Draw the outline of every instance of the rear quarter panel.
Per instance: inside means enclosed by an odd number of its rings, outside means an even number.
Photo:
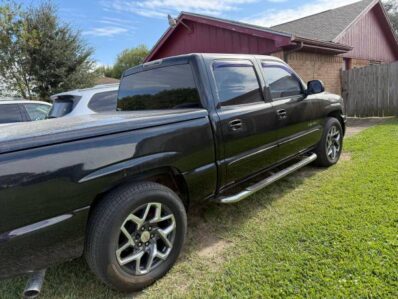
[[[96,196],[125,182],[144,171],[165,167],[171,167],[182,174],[186,179],[192,199],[210,196],[215,191],[217,182],[212,131],[207,116],[192,120],[166,125],[114,134],[8,153],[0,154],[0,278],[31,270],[35,270],[81,255],[83,247],[85,227],[90,206]],[[198,182],[203,182],[200,186],[192,186]]]

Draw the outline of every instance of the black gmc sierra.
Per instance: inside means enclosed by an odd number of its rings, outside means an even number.
[[[289,66],[278,58],[252,55],[190,54],[158,60],[129,69],[123,75],[119,90],[117,111],[110,113],[50,120],[33,123],[9,125],[0,127],[0,277],[7,277],[23,273],[32,273],[25,295],[38,295],[46,267],[84,255],[91,269],[103,282],[120,291],[131,292],[144,288],[163,276],[175,263],[182,249],[187,228],[186,210],[191,202],[201,200],[215,201],[222,204],[235,203],[294,171],[312,162],[324,167],[335,164],[340,158],[345,127],[342,97],[325,92],[322,82],[315,80],[305,84]]]

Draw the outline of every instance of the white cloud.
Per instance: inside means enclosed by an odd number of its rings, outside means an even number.
[[[94,29],[89,29],[83,32],[83,35],[88,35],[100,37],[113,37],[118,35],[127,34],[135,31],[136,27],[136,22],[131,20],[125,19],[116,18],[108,17],[104,17],[94,22],[98,25],[93,28]]]
[[[104,0],[101,2],[106,11],[128,12],[147,17],[164,17],[168,14],[174,14],[183,11],[190,11],[198,13],[213,15],[221,15],[222,13],[231,11],[238,10],[241,5],[256,2],[259,0],[143,0],[139,1],[131,0],[120,0],[106,1]],[[278,1],[282,0],[275,0]]]
[[[85,35],[89,35],[101,37],[113,37],[113,36],[121,34],[126,33],[129,31],[127,28],[108,26],[110,27],[102,27],[94,28],[90,30],[85,31],[81,34]]]
[[[295,8],[279,10],[273,9],[262,12],[255,15],[251,17],[242,19],[241,21],[257,25],[268,27],[291,21],[297,19],[318,13],[327,10],[346,5],[351,4],[359,0],[316,0],[312,2]]]

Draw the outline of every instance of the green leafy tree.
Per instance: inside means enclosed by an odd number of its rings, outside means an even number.
[[[384,3],[385,8],[389,16],[394,29],[396,34],[398,35],[398,2],[395,0],[389,0]]]
[[[49,2],[43,2],[36,7],[30,7],[24,10],[19,6],[10,2],[0,6],[0,75],[8,88],[16,90],[20,95],[31,99],[35,97],[46,100],[52,94],[70,89],[92,86],[98,74],[94,69],[94,63],[91,57],[93,51],[80,39],[80,33],[74,30],[59,20],[55,7]]]
[[[100,70],[104,75],[104,76],[119,79],[124,71],[127,69],[143,63],[145,59],[149,54],[149,49],[144,45],[140,45],[134,48],[127,49],[118,55],[116,62],[112,67],[101,67]]]
[[[29,83],[30,79],[27,70],[27,63],[25,49],[22,36],[24,35],[24,26],[22,18],[22,11],[20,6],[12,2],[8,2],[0,6],[0,75],[2,84],[1,87],[1,94],[7,94],[11,91],[15,91],[24,98],[31,98],[31,87]]]

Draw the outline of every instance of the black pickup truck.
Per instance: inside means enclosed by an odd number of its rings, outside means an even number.
[[[33,284],[43,279],[43,268],[84,255],[91,269],[103,282],[120,291],[129,292],[144,288],[163,276],[175,263],[182,249],[187,228],[186,208],[194,201],[211,201],[225,204],[238,202],[271,183],[312,162],[324,167],[335,164],[340,156],[345,128],[342,97],[325,92],[322,82],[316,80],[305,84],[295,72],[281,60],[267,56],[208,54],[189,54],[147,63],[126,71],[121,81],[118,99],[118,112],[5,126],[0,128],[0,278],[29,272],[33,273]],[[27,294],[37,294],[40,288],[30,283]]]

